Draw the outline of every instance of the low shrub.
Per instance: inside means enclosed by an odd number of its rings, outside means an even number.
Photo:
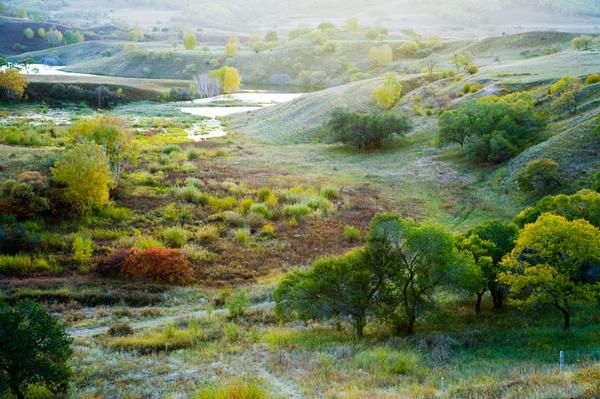
[[[591,84],[600,83],[600,74],[591,74],[586,78],[585,83],[587,85]]]
[[[262,228],[260,232],[260,236],[264,238],[274,238],[275,236],[275,226],[271,223],[266,223]]]
[[[304,204],[314,211],[320,210],[323,214],[327,214],[333,211],[335,207],[329,200],[323,197],[315,197],[308,199]]]
[[[225,300],[225,307],[228,309],[230,318],[237,318],[243,316],[247,311],[250,305],[250,301],[249,296],[246,290],[237,290],[229,295]]]
[[[293,204],[291,205],[286,205],[284,208],[285,215],[290,218],[298,220],[305,218],[311,215],[312,211],[310,207],[304,204]]]
[[[97,262],[94,271],[99,274],[106,277],[115,277],[119,275],[126,260],[131,253],[131,249],[118,249],[103,257]]]
[[[239,205],[240,209],[240,212],[245,215],[249,212],[251,208],[254,204],[254,200],[250,198],[245,198],[241,200]]]
[[[186,185],[185,187],[177,188],[173,189],[172,193],[176,199],[195,204],[202,205],[208,205],[211,198],[208,194],[202,192],[194,185]]]
[[[517,175],[517,182],[520,190],[527,193],[532,193],[536,195],[546,195],[556,190],[561,185],[560,178],[560,165],[554,160],[542,158],[537,160],[530,161]]]
[[[234,232],[234,238],[236,242],[237,243],[243,246],[249,245],[248,244],[250,240],[250,231],[247,229],[239,229]]]
[[[107,332],[109,336],[114,337],[120,337],[133,335],[133,328],[127,323],[116,323],[109,328],[108,332]]]
[[[192,244],[187,244],[181,249],[184,254],[189,261],[193,263],[199,263],[205,261],[210,260],[213,256],[208,250],[199,246]]]
[[[270,210],[266,204],[262,203],[256,203],[250,206],[249,213],[252,214],[259,215],[265,218],[266,219],[271,219],[273,215],[272,211]]]
[[[198,240],[204,243],[210,243],[216,241],[220,238],[220,231],[218,227],[213,225],[206,225],[201,227],[196,231],[195,236]]]
[[[222,211],[231,210],[237,207],[237,201],[235,197],[229,196],[221,199],[221,198],[214,197],[210,196],[208,201],[208,205],[210,206],[213,211],[218,212]]]
[[[336,199],[339,198],[339,188],[334,186],[323,186],[320,191],[320,195],[324,198],[325,198],[331,201]]]
[[[401,374],[404,375],[415,373],[420,367],[421,360],[418,354],[410,351],[398,351],[383,347],[379,347],[360,352],[354,356],[354,362],[356,366],[364,370],[374,373]]]
[[[164,351],[183,349],[193,347],[197,342],[197,337],[187,329],[177,329],[171,325],[160,331],[155,331],[139,335],[130,335],[112,338],[106,341],[106,346],[113,350],[130,351],[135,351],[144,354],[154,353]]]
[[[345,239],[346,240],[350,242],[356,242],[360,240],[361,236],[361,231],[356,227],[351,225],[348,225],[344,226],[343,234]]]
[[[181,148],[179,145],[175,144],[169,144],[162,147],[161,152],[165,154],[170,154],[176,152],[181,152]]]
[[[201,152],[200,150],[193,148],[191,149],[189,149],[186,154],[187,155],[187,159],[190,161],[196,160],[200,158],[202,153]]]
[[[253,384],[241,383],[243,384],[235,385],[204,388],[194,394],[192,398],[195,399],[269,399],[271,396],[264,390]]]
[[[164,230],[162,234],[163,239],[166,245],[171,248],[181,248],[187,243],[189,239],[189,235],[188,231],[183,228],[179,227],[172,227]]]
[[[188,283],[192,281],[193,275],[193,268],[182,252],[174,249],[152,248],[141,250],[141,249],[133,249],[125,261],[122,268],[122,274],[126,277],[138,280],[145,280],[162,283]]]
[[[590,399],[595,398],[598,393],[600,393],[600,365],[594,365],[584,368],[577,372],[575,376],[575,380],[581,384],[585,385],[585,392],[582,398]]]
[[[79,235],[75,235],[72,241],[72,246],[73,260],[79,264],[81,271],[88,271],[90,267],[93,250],[93,243],[90,238]]]

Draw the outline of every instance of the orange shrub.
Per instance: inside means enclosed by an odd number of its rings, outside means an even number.
[[[130,278],[142,280],[147,280],[155,282],[176,283],[187,283],[191,281],[193,272],[192,266],[187,260],[182,252],[174,249],[156,248],[150,248],[145,250],[134,248],[126,259],[121,270],[123,275]]]

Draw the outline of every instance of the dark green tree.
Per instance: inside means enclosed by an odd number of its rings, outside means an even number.
[[[27,386],[32,384],[44,386],[55,394],[63,394],[67,392],[71,371],[67,363],[71,353],[70,345],[72,340],[66,333],[64,329],[57,321],[53,319],[43,307],[32,301],[22,301],[11,307],[0,301],[0,391],[9,389],[17,398],[22,399]]]

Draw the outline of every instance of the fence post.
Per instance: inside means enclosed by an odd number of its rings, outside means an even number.
[[[559,356],[560,371],[563,371],[564,369],[564,351],[561,350]]]
[[[445,382],[444,377],[441,377],[441,391],[442,395],[444,395],[446,390]]]

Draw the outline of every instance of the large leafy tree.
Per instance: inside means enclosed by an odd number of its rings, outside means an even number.
[[[529,224],[521,231],[515,247],[502,263],[509,269],[499,275],[499,281],[509,286],[515,302],[520,305],[547,304],[554,306],[563,316],[563,329],[569,329],[573,303],[593,303],[600,298],[600,230],[586,221],[581,219],[570,221],[560,215],[542,214],[535,223]]]
[[[373,114],[356,112],[352,112],[342,109],[335,109],[329,124],[334,140],[340,142],[350,145],[359,149],[373,150],[382,148],[387,140],[396,135],[402,135],[409,131],[412,126],[409,119],[404,116],[399,116],[389,113],[383,113]]]
[[[67,361],[71,354],[70,344],[72,340],[65,332],[64,328],[51,317],[44,308],[32,301],[18,302],[14,307],[9,307],[6,303],[0,302],[0,393],[8,388],[18,399],[25,398],[24,392],[28,385],[34,384],[44,386],[55,394],[64,394],[67,390],[71,374]]]
[[[285,320],[297,319],[306,320],[312,319],[319,320],[325,320],[337,317],[349,319],[357,335],[361,338],[368,318],[374,314],[377,306],[378,296],[383,283],[383,277],[375,275],[375,270],[372,270],[369,263],[365,262],[365,253],[361,250],[356,250],[342,256],[322,258],[316,261],[310,270],[306,272],[296,272],[286,277],[274,292],[274,297],[277,303],[276,308],[276,313],[280,319]]]
[[[460,259],[453,237],[443,226],[429,223],[419,223],[411,219],[404,219],[395,213],[383,213],[375,216],[371,223],[366,247],[368,262],[385,270],[385,283],[382,289],[380,315],[391,322],[398,333],[413,334],[417,318],[433,301],[436,290],[451,281],[451,276]]]
[[[86,141],[74,145],[57,161],[51,171],[55,181],[65,186],[64,194],[65,198],[77,212],[86,213],[94,209],[105,206],[109,201],[109,191],[113,184],[113,180],[108,160],[101,146],[93,142]]]
[[[518,229],[516,225],[499,221],[490,221],[474,228],[466,234],[458,238],[457,243],[458,248],[471,254],[476,270],[475,275],[478,279],[473,279],[473,274],[469,274],[464,282],[466,288],[478,295],[475,307],[476,312],[480,314],[482,297],[489,290],[493,300],[494,306],[497,310],[503,306],[505,292],[505,288],[498,283],[497,279],[498,275],[503,269],[500,263],[503,257],[513,249],[518,235]]]

